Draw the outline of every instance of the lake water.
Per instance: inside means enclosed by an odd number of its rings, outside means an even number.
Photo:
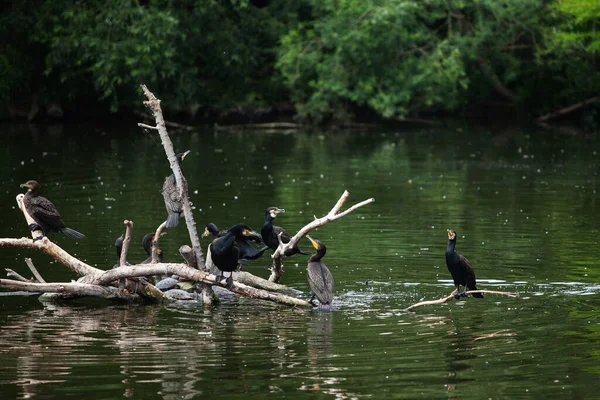
[[[356,399],[361,398],[496,398],[597,398],[600,391],[600,257],[597,201],[600,143],[595,137],[567,136],[529,128],[426,128],[340,132],[228,132],[202,128],[192,132],[171,131],[176,151],[192,150],[181,166],[188,180],[198,226],[214,221],[221,229],[242,221],[260,230],[268,205],[287,209],[275,222],[293,233],[316,216],[326,215],[346,188],[351,194],[346,206],[374,197],[377,201],[310,234],[327,245],[325,261],[337,282],[333,312],[298,309],[233,296],[210,308],[196,305],[123,305],[88,299],[44,305],[34,297],[0,297],[0,391],[3,399],[84,397],[106,399],[123,397],[178,399],[205,398],[251,399],[274,398]],[[134,220],[134,244],[128,260],[138,263],[146,257],[140,245],[143,234],[154,230],[167,216],[159,189],[170,170],[157,134],[140,130],[133,121],[115,126],[79,125],[57,126],[0,125],[2,237],[27,237],[28,230],[15,201],[21,183],[33,178],[42,183],[44,194],[54,202],[68,226],[88,235],[80,243],[53,233],[50,237],[74,255],[99,268],[108,269],[115,263],[114,239],[124,232],[123,219]],[[413,302],[444,297],[453,289],[444,258],[448,227],[458,232],[457,249],[473,263],[480,288],[516,292],[519,298],[493,296],[419,308],[413,314],[402,311]],[[31,276],[23,260],[30,256],[47,281],[69,281],[77,276],[41,253],[16,249],[0,249],[0,265]],[[306,256],[286,258],[284,282],[307,295]],[[178,246],[190,242],[182,223],[160,240],[167,261],[179,261]],[[270,257],[266,255],[244,269],[267,278]],[[305,239],[300,248],[312,249]]]

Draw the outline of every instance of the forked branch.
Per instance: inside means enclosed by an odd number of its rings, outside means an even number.
[[[342,212],[339,212],[350,194],[346,189],[332,209],[324,217],[318,218],[315,215],[315,220],[306,225],[302,228],[292,237],[288,243],[283,243],[280,235],[279,240],[279,245],[272,256],[273,260],[273,264],[269,280],[278,283],[283,275],[283,269],[282,258],[286,251],[292,248],[297,244],[299,240],[311,231],[328,223],[343,217],[356,209],[375,201],[375,198],[370,198],[354,205]]]

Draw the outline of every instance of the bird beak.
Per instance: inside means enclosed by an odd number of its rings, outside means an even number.
[[[201,237],[202,238],[203,238],[209,235],[209,232],[207,228],[206,227]]]
[[[249,230],[247,229],[243,231],[243,234],[244,236],[260,240],[262,241],[262,236],[257,232],[253,230]]]
[[[184,152],[181,158],[182,158],[182,160],[192,151],[188,150],[185,152]]]
[[[23,183],[25,184],[21,184],[20,187],[22,188],[26,188],[31,189],[31,186],[27,184]]]
[[[280,213],[284,213],[285,211],[285,209],[282,209],[276,208],[272,210],[271,210],[270,214],[272,218],[274,218]]]
[[[306,238],[308,238],[312,245],[315,249],[318,249],[318,244],[315,240],[310,237],[311,236],[306,235]]]

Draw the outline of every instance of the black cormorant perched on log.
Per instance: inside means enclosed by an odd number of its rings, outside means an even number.
[[[333,299],[334,283],[333,277],[326,265],[321,261],[326,253],[326,246],[319,241],[313,239],[307,235],[307,237],[318,252],[310,257],[307,268],[308,276],[308,280],[312,296],[309,302],[312,303],[315,297],[319,300],[319,309],[330,309],[332,308],[331,304]]]
[[[85,235],[66,226],[52,202],[46,198],[39,195],[40,191],[40,184],[33,179],[19,186],[28,189],[23,199],[23,205],[28,214],[34,219],[35,223],[30,225],[29,228],[31,231],[42,230],[44,237],[49,232],[60,232],[69,237],[76,240],[83,239]]]
[[[265,223],[260,231],[264,244],[273,250],[278,249],[279,243],[278,237],[281,232],[281,239],[283,243],[287,243],[291,240],[291,236],[281,227],[273,225],[272,221],[276,218],[279,213],[285,212],[285,210],[274,207],[270,207],[266,209],[265,216]],[[286,251],[285,256],[290,256],[296,254],[310,255],[310,253],[299,249],[298,244],[292,248]]]
[[[259,249],[250,244],[249,240],[258,243],[262,243],[261,237],[253,236],[248,237],[238,241],[239,251],[239,256],[238,263],[244,264],[250,260],[255,260],[261,257],[262,255],[269,247],[265,246]],[[212,235],[215,239],[226,235],[227,231],[222,231],[213,223],[209,223],[205,226],[205,230],[201,238]]]
[[[142,244],[142,245],[148,256],[143,262],[142,260],[142,264],[151,263],[152,261],[152,244],[154,237],[155,233],[152,232],[147,234],[143,237]],[[159,262],[162,263],[163,261],[163,254],[162,250],[158,247],[157,251]]]
[[[457,234],[454,230],[447,229],[448,239],[448,244],[445,255],[447,267],[452,276],[457,293],[455,294],[455,298],[463,297],[467,296],[466,292],[469,290],[478,290],[476,286],[476,280],[474,271],[469,261],[455,250]],[[485,297],[480,293],[474,293],[473,297],[481,298]],[[460,292],[460,287],[462,284],[465,288],[464,292]]]
[[[227,271],[231,274],[226,280],[226,287],[231,288],[233,284],[232,274],[237,268],[240,257],[240,243],[244,242],[252,237],[260,237],[258,233],[254,231],[247,224],[238,224],[231,227],[224,236],[216,238],[209,246],[212,261],[217,268],[223,272]],[[224,276],[217,276],[218,283]]]
[[[166,228],[173,228],[177,226],[179,221],[180,215],[182,211],[182,201],[179,190],[178,190],[174,174],[172,174],[165,179],[162,189],[162,192],[166,208],[168,213],[168,217],[166,221]],[[176,158],[179,165],[191,150],[185,152],[176,154]]]

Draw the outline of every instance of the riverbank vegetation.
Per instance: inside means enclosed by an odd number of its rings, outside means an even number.
[[[168,112],[174,119],[208,121],[258,121],[284,114],[307,123],[346,123],[351,121],[420,119],[443,115],[474,117],[517,117],[529,120],[567,117],[594,129],[599,121],[600,102],[594,98],[600,90],[600,3],[592,0],[482,0],[476,1],[418,0],[300,0],[293,2],[270,0],[243,0],[151,1],[125,0],[76,2],[57,0],[40,3],[28,0],[5,4],[1,15],[0,88],[0,117],[35,119],[106,113],[130,114],[141,111],[139,84],[143,81],[160,93]]]

